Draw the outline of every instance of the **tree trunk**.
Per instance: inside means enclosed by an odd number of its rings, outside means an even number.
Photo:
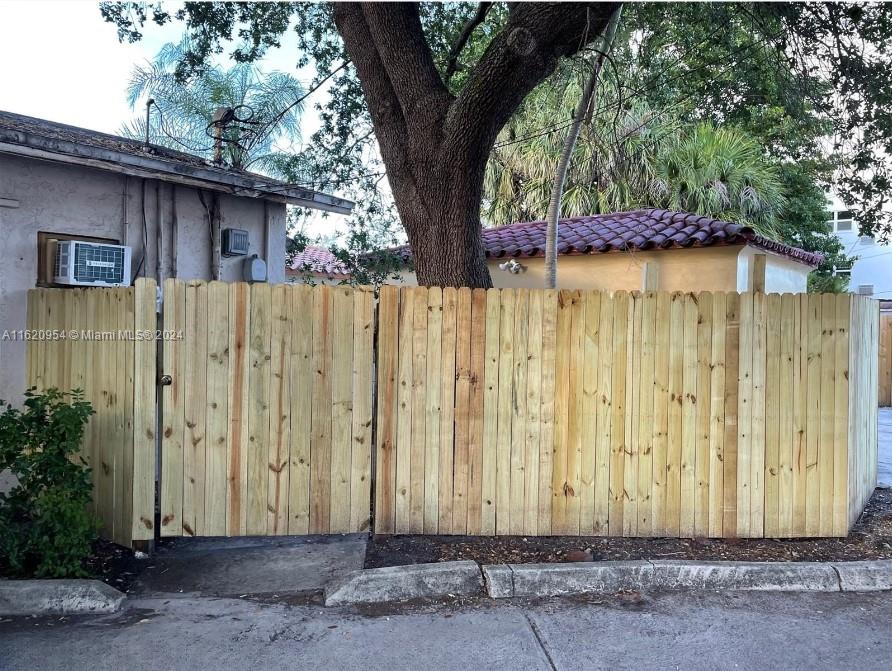
[[[510,6],[506,24],[490,43],[470,73],[459,95],[453,96],[442,81],[423,32],[417,3],[341,3],[333,4],[334,20],[358,75],[369,110],[394,199],[409,240],[418,281],[420,285],[491,287],[491,278],[485,261],[479,212],[486,162],[498,133],[530,91],[554,71],[559,58],[573,54],[601,33],[618,3],[515,3]]]
[[[612,46],[622,10],[622,4],[613,13],[599,45],[600,52],[595,59],[591,75],[587,81],[578,104],[558,162],[548,209],[547,218],[544,266],[546,278],[546,289],[556,289],[557,267],[557,246],[558,222],[560,218],[562,194],[570,161],[584,120],[593,100],[603,63]]]
[[[438,185],[429,190],[422,189],[417,200],[409,201],[405,199],[397,200],[397,206],[411,246],[418,284],[424,286],[441,286],[490,288],[492,281],[484,254],[481,223],[479,215],[479,199],[456,198],[454,194],[468,191],[470,176],[458,179],[445,179]],[[482,190],[482,178],[477,181],[477,191]]]

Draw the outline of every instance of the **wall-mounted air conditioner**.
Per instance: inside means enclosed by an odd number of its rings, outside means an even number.
[[[59,284],[85,286],[131,286],[131,248],[126,246],[106,244],[74,240],[61,240],[57,242],[54,269],[54,283]]]

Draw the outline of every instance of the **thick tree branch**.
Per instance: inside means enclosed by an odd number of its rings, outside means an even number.
[[[554,71],[559,59],[576,53],[602,33],[611,15],[620,3],[614,2],[586,3],[536,3],[513,4],[506,26],[493,40],[471,73],[469,81],[450,108],[446,124],[444,153],[488,154],[497,134],[529,92]]]
[[[401,106],[376,48],[361,8],[358,3],[342,2],[334,4],[334,20],[351,60],[356,69],[381,148],[386,160],[387,154],[403,151],[407,135],[406,121]]]
[[[480,2],[475,13],[464,26],[455,44],[452,46],[448,55],[445,77],[447,83],[458,67],[458,57],[462,52],[474,30],[484,21],[493,3],[491,2]]]
[[[408,129],[402,108],[386,70],[381,60],[362,10],[358,3],[335,3],[333,9],[335,24],[344,41],[345,47],[357,71],[382,155],[392,175],[408,175],[407,154]]]
[[[440,122],[445,114],[451,101],[451,97],[438,72],[422,28],[417,3],[401,2],[361,2],[362,10],[382,64],[386,70],[397,98],[400,102],[404,117],[410,126],[430,126],[432,122]]]

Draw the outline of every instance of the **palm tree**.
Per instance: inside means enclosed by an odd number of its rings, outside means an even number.
[[[770,236],[784,204],[782,180],[752,138],[732,127],[717,128],[709,123],[681,124],[672,110],[653,110],[641,103],[628,104],[620,113],[611,110],[615,99],[593,113],[589,123],[583,127],[572,157],[562,203],[562,217],[654,207],[683,210],[749,225]],[[561,152],[564,133],[560,132],[580,95],[581,76],[563,76],[563,83],[537,89],[523,111],[506,126],[492,153],[485,178],[484,216],[491,225],[545,218],[552,182]]]
[[[785,202],[782,183],[777,170],[765,160],[762,150],[754,139],[731,127],[718,128],[708,123],[699,123],[669,142],[659,153],[656,162],[656,181],[662,193],[661,207],[704,214],[720,219],[745,224],[771,236],[777,236],[776,219]]]
[[[261,168],[269,168],[275,163],[277,143],[299,140],[304,87],[290,75],[277,71],[266,73],[249,64],[238,64],[229,68],[209,67],[193,78],[182,82],[176,68],[189,48],[186,40],[179,44],[167,43],[151,63],[134,68],[127,90],[128,103],[134,110],[150,98],[154,100],[149,135],[150,142],[211,158],[213,154],[212,122],[216,110],[221,107],[234,108],[236,120],[225,128],[223,139],[223,161],[234,168],[245,169],[254,164]],[[143,140],[146,136],[145,114],[140,114],[122,128],[122,135]]]

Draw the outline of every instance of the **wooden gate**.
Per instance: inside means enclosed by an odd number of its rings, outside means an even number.
[[[346,288],[167,280],[164,284],[164,330],[174,337],[165,341],[162,371],[171,381],[162,390],[161,536],[225,536],[357,532],[369,528],[374,316],[374,296],[371,290]]]
[[[101,522],[103,536],[123,545],[155,538],[156,402],[156,286],[153,280],[139,279],[132,288],[35,289],[28,291],[28,307],[27,384],[42,390],[54,387],[61,390],[80,389],[96,411],[86,426],[81,454],[92,469],[94,511]]]
[[[876,303],[859,296],[826,294],[644,293],[510,289],[488,290],[383,287],[379,306],[376,531],[383,533],[756,537],[845,535],[871,494],[876,475],[876,358],[878,314]]]

